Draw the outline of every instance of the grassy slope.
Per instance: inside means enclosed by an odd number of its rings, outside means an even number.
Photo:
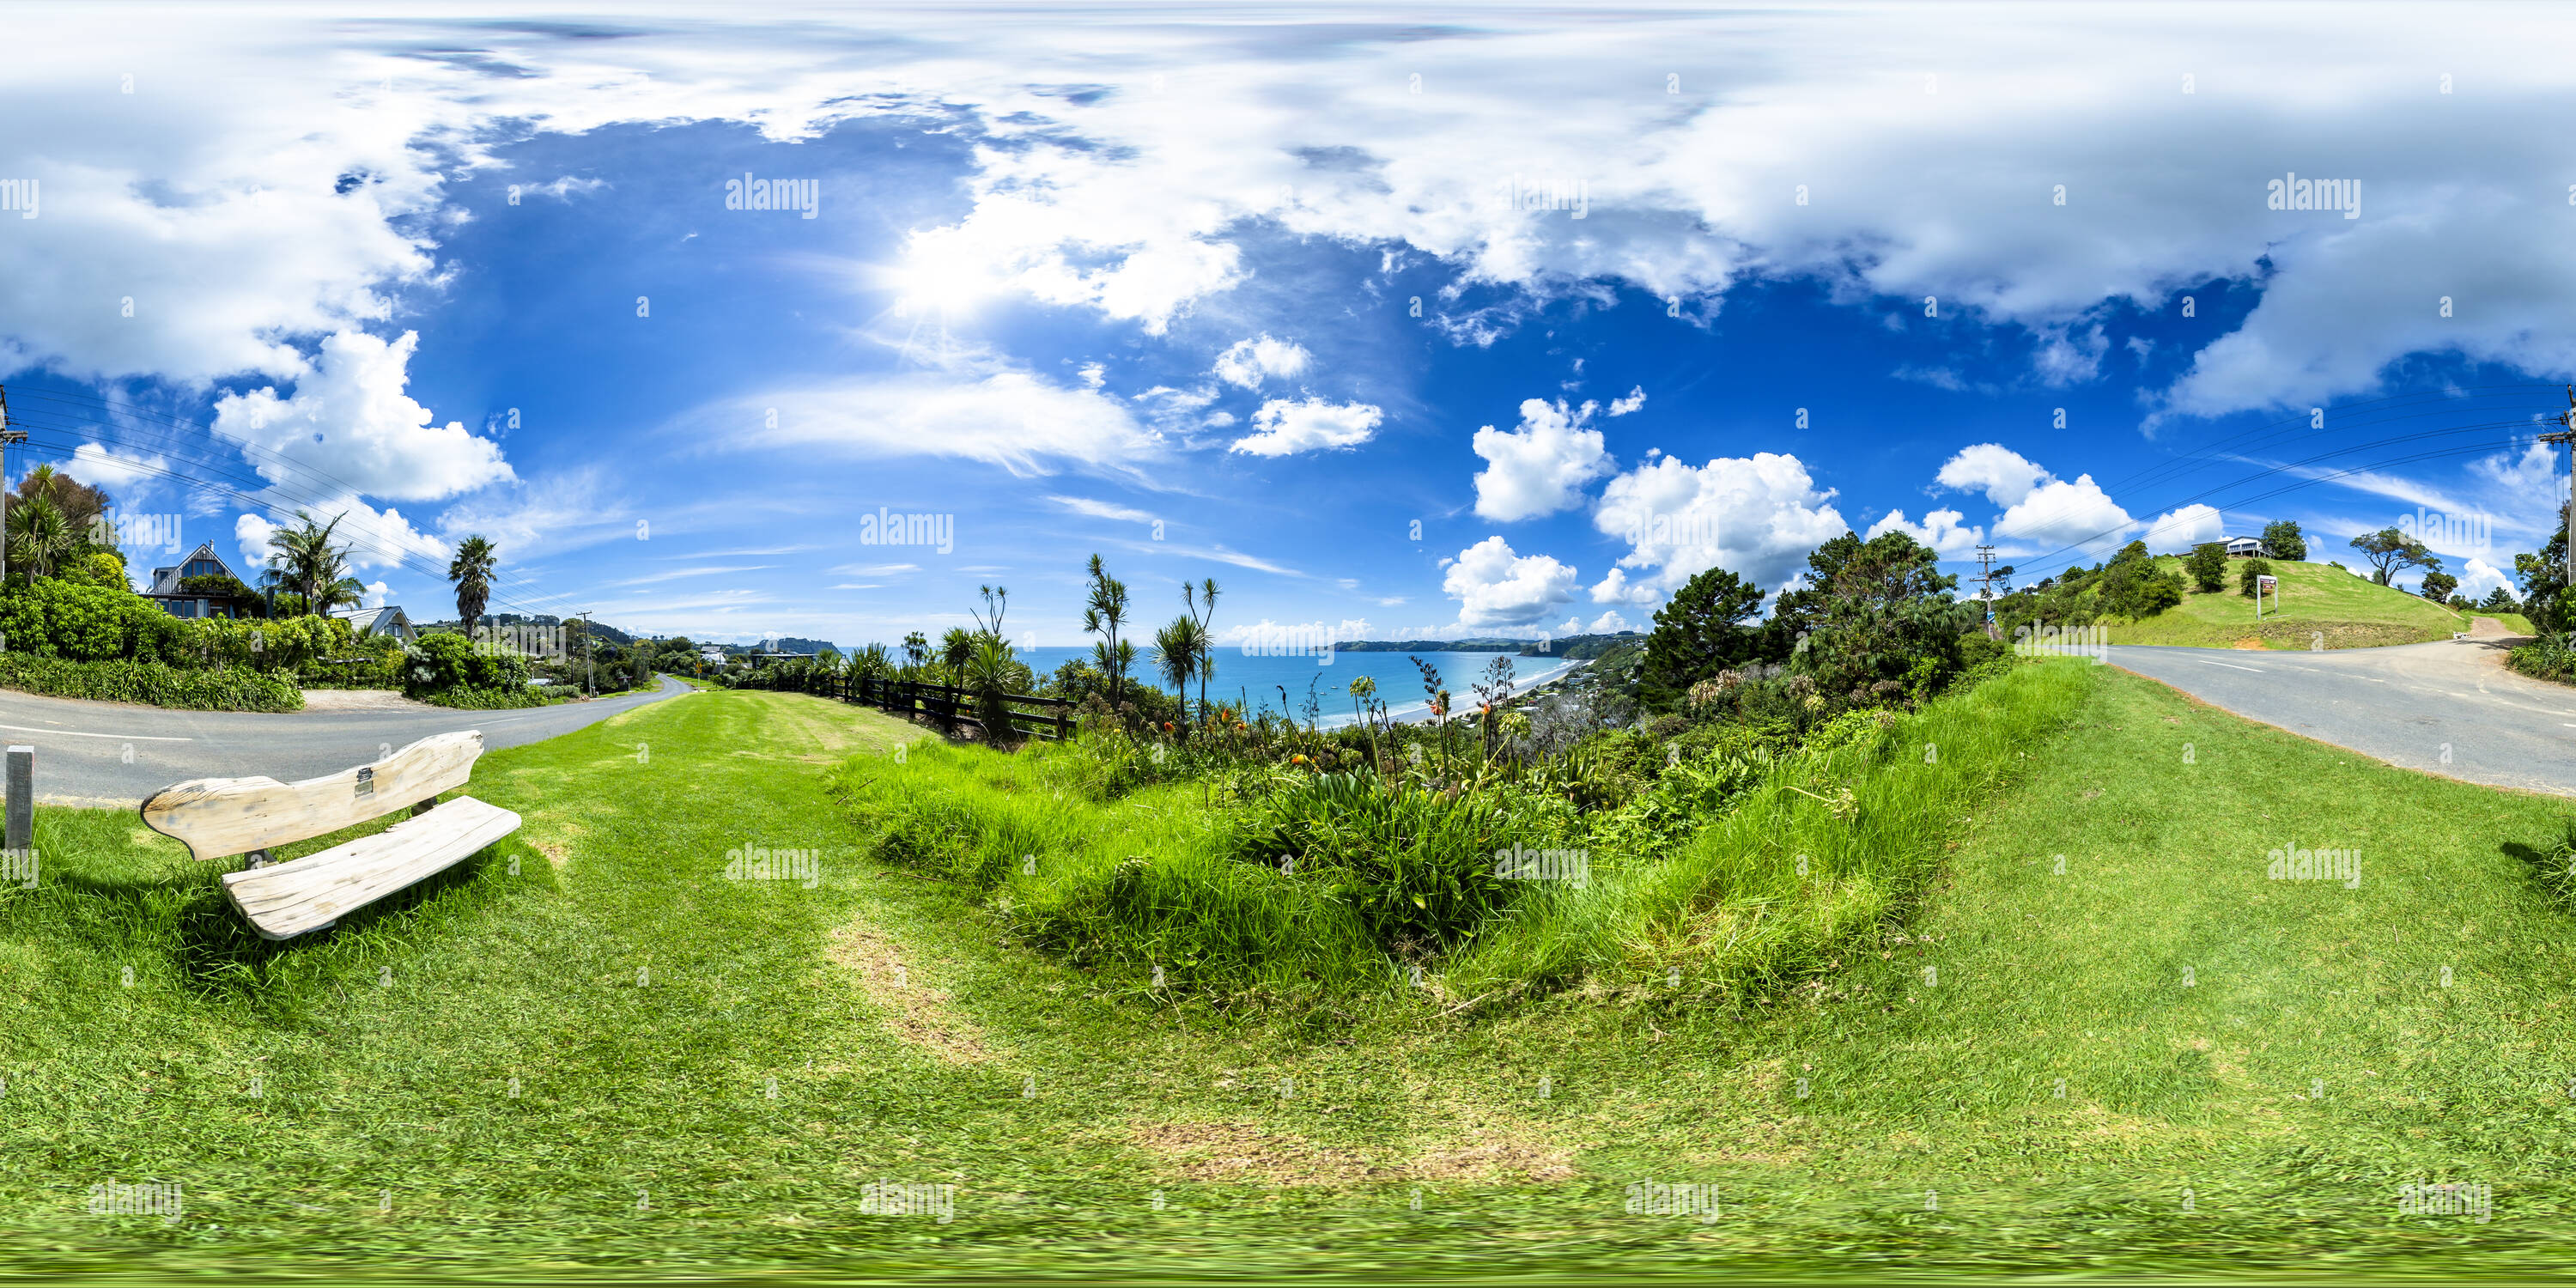
[[[2502,847],[2552,836],[2565,805],[2392,770],[2203,708],[2125,673],[2088,668],[2095,691],[2067,734],[2029,747],[2029,775],[1973,815],[1924,911],[1818,999],[1729,1014],[1571,998],[1490,1024],[1417,1020],[1317,1033],[1106,1000],[1079,974],[996,939],[956,890],[853,858],[794,738],[892,735],[863,714],[784,694],[706,693],[485,761],[475,792],[529,814],[528,840],[570,860],[512,883],[497,859],[330,943],[245,962],[208,927],[204,878],[113,815],[46,811],[47,889],[0,906],[1,1217],[20,1248],[203,1267],[281,1254],[679,1260],[778,1259],[910,1265],[929,1271],[1497,1268],[1537,1273],[1805,1262],[1872,1279],[1902,1267],[2070,1268],[2158,1260],[2243,1272],[2393,1258],[2534,1272],[2561,1262],[2576,1216],[2569,1185],[2572,925]],[[185,1177],[191,1214],[181,1227],[77,1215],[80,1187],[107,1178]],[[727,847],[823,847],[830,879],[817,891],[713,881]],[[880,1177],[961,1185],[954,1225],[857,1216],[856,1185]],[[1622,1214],[1620,1186],[1645,1179],[1718,1183],[1727,1211],[1714,1225]],[[2394,1187],[2406,1179],[2492,1182],[2496,1222],[2396,1217]],[[2263,880],[2264,851],[2290,841],[2363,850],[2362,887]],[[895,954],[909,962],[907,989],[882,987]],[[240,1094],[265,1055],[270,1097]]]
[[[2231,561],[2226,587],[2206,595],[2187,588],[2183,604],[2139,623],[2112,626],[2112,642],[2129,644],[2308,649],[2320,633],[2327,648],[2413,643],[2447,639],[2455,632],[2468,630],[2472,615],[2457,613],[2417,596],[2320,563],[2271,561],[2280,581],[2277,617],[2267,597],[2261,625],[2256,622],[2253,601],[2235,589],[2241,561]],[[2528,624],[2513,614],[2474,614],[2497,617],[2518,633],[2528,633]],[[2171,556],[2157,559],[2160,570],[2180,572],[2184,560]]]

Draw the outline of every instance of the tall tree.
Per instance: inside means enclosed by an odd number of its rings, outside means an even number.
[[[1211,717],[1206,695],[1207,684],[1215,677],[1214,642],[1210,627],[1219,594],[1218,583],[1211,577],[1203,580],[1198,598],[1194,600],[1192,587],[1183,583],[1185,609],[1194,619],[1197,672],[1199,683],[1200,714],[1203,724]]]
[[[1180,696],[1185,713],[1188,705],[1190,680],[1201,673],[1203,645],[1200,626],[1192,615],[1184,613],[1156,632],[1154,639],[1154,659],[1158,676]]]
[[[1674,708],[1693,684],[1760,655],[1762,636],[1746,624],[1760,612],[1764,591],[1724,568],[1711,568],[1692,577],[1655,616],[1639,679],[1641,700],[1654,709]]]
[[[346,547],[333,546],[332,538],[345,513],[324,525],[299,509],[295,526],[275,528],[269,536],[269,566],[279,582],[300,594],[306,613],[326,614],[336,601],[356,598],[347,588],[356,584],[347,574]]]
[[[2437,603],[2447,603],[2459,584],[2456,578],[2442,571],[2437,570],[2425,573],[2419,592],[2424,598]]]
[[[2272,521],[2264,528],[2260,539],[2271,557],[2291,561],[2304,561],[2307,557],[2307,545],[2299,523],[2288,520]]]
[[[2223,589],[2226,571],[2227,558],[2224,543],[2210,542],[2198,545],[2186,563],[2186,569],[2198,591],[2205,593],[2214,593]]]
[[[471,637],[487,606],[491,579],[497,568],[497,551],[487,539],[479,535],[472,535],[460,542],[446,574],[454,585],[461,625]]]
[[[1134,658],[1134,645],[1121,637],[1128,604],[1128,589],[1122,581],[1107,576],[1101,556],[1093,553],[1088,564],[1088,589],[1083,621],[1084,632],[1101,634],[1104,638],[1093,646],[1097,666],[1108,681],[1110,706],[1114,711],[1123,698],[1125,678]]]
[[[2424,567],[2435,572],[2442,569],[2441,561],[2420,541],[2393,527],[2351,539],[2350,545],[2364,555],[2375,568],[2374,581],[2381,586],[2390,585],[2395,573],[2411,567]]]
[[[80,548],[81,542],[61,511],[50,501],[40,497],[11,507],[8,514],[8,552],[11,563],[26,570],[31,580],[52,575],[61,562]]]

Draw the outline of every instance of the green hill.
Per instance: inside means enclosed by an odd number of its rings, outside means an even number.
[[[2495,617],[2516,633],[2530,633],[2529,624],[2516,614],[2461,613],[2325,563],[2270,560],[2279,584],[2277,612],[2268,595],[2258,624],[2253,600],[2239,593],[2235,584],[2241,565],[2231,561],[2226,588],[2206,594],[2190,589],[2180,556],[2167,556],[2154,560],[2159,572],[2172,572],[2185,578],[2185,597],[2181,605],[2135,623],[2109,622],[2111,640],[2123,644],[2288,649],[2369,647],[2443,640],[2470,629],[2474,616]]]

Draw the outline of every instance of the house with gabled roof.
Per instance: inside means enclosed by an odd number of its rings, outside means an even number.
[[[355,636],[362,637],[378,634],[386,635],[408,645],[418,637],[416,629],[400,606],[389,606],[335,610],[330,616],[350,622]]]
[[[194,578],[228,577],[232,583],[249,589],[214,550],[211,542],[204,542],[176,565],[154,569],[151,586],[141,594],[158,602],[169,614],[185,618],[220,617],[230,618],[252,616],[251,605],[257,602],[256,597],[213,589],[201,582],[192,590],[188,585]]]

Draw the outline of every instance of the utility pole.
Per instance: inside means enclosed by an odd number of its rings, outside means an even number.
[[[585,657],[585,696],[595,696],[595,670],[592,664],[592,645],[589,619],[591,615],[591,611],[583,611],[577,614],[582,619]]]
[[[27,441],[27,432],[9,427],[5,397],[5,388],[0,388],[0,583],[5,583],[6,571],[6,495],[7,491],[6,448],[12,444],[21,444]]]
[[[1981,574],[1977,580],[1981,583],[1981,599],[1984,609],[1984,628],[1989,639],[1999,639],[1999,632],[1994,619],[1992,585],[1994,574],[1992,568],[1995,558],[1995,548],[1990,545],[1979,545],[1977,557],[1981,567]]]
[[[2562,429],[2558,432],[2538,435],[2539,442],[2557,445],[2565,448],[2570,467],[2571,489],[2564,513],[2568,524],[2569,545],[2576,546],[2576,384],[2568,387],[2569,409],[2561,415]],[[2576,551],[2562,550],[2562,574],[2572,593],[2576,593],[2576,567]]]

